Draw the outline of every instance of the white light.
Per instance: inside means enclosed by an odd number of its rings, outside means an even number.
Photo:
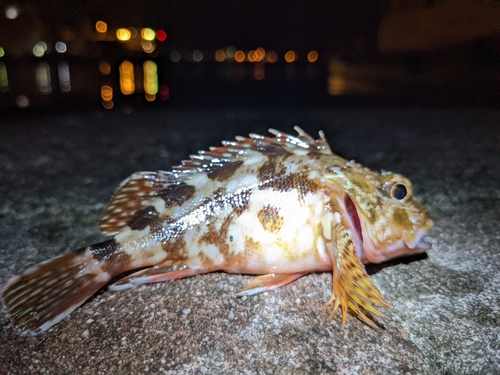
[[[19,15],[19,11],[17,7],[13,6],[9,6],[5,8],[5,14],[6,18],[11,19],[16,19]]]
[[[47,46],[45,42],[41,41],[39,41],[33,48],[33,54],[37,57],[42,57],[47,49]]]
[[[69,66],[67,62],[64,61],[60,61],[58,65],[58,75],[60,86],[61,91],[65,92],[69,92],[71,90],[70,77]]]
[[[67,47],[65,43],[63,42],[58,42],[55,44],[55,48],[58,53],[65,53],[67,51]]]
[[[197,50],[196,49],[193,53],[193,59],[195,62],[199,62],[202,61],[203,57],[203,55],[201,51]]]
[[[17,95],[15,99],[16,101],[16,105],[20,108],[25,108],[29,106],[29,99],[24,95]]]
[[[175,50],[173,51],[171,51],[170,56],[171,61],[174,62],[179,62],[181,58],[181,56],[179,52]]]

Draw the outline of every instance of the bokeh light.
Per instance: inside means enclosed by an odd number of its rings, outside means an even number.
[[[106,33],[108,27],[106,22],[99,20],[101,21],[97,21],[95,27],[97,32],[102,33]]]
[[[109,75],[111,72],[111,66],[109,62],[105,61],[101,61],[99,64],[99,70],[101,74],[105,75]]]
[[[119,68],[120,78],[120,88],[121,92],[125,95],[129,95],[134,93],[135,89],[134,76],[134,66],[130,61],[126,60],[122,62]]]
[[[146,97],[147,101],[153,101],[154,99],[150,100],[151,96],[155,96],[158,92],[158,84],[157,65],[155,62],[148,60],[143,63],[144,77],[144,90],[146,94],[150,96],[150,98]]]
[[[33,55],[37,57],[42,57],[45,53],[47,50],[47,45],[45,42],[41,41],[39,41],[33,48]]]
[[[5,7],[5,17],[8,19],[14,20],[15,19],[19,16],[19,10],[16,6],[12,5]]]
[[[104,101],[111,101],[113,98],[113,90],[111,86],[107,85],[103,85],[101,88],[101,97],[103,100]]]
[[[0,57],[4,57],[5,56],[5,52],[3,48],[4,47],[0,47]]]
[[[155,39],[156,35],[155,31],[153,29],[149,28],[143,28],[141,31],[141,38],[147,41],[152,41]]]
[[[255,61],[258,62],[262,61],[264,58],[266,54],[264,48],[260,47],[256,49],[253,55]]]
[[[9,87],[8,86],[8,80],[7,69],[5,63],[1,62],[0,65],[0,92],[4,92],[8,91]]]
[[[177,51],[175,50],[170,52],[170,60],[173,62],[179,62],[181,59],[181,54]]]
[[[43,61],[37,64],[35,70],[35,74],[37,86],[38,90],[43,94],[49,94],[52,92],[50,67],[48,63]]]
[[[223,62],[225,60],[226,56],[223,50],[217,50],[215,54],[215,57],[216,61],[221,62]]]
[[[167,85],[163,84],[159,86],[159,95],[161,100],[166,101],[170,98],[170,89]]]
[[[307,56],[308,61],[312,63],[316,62],[318,59],[318,55],[317,51],[313,50],[309,52]]]
[[[193,53],[193,60],[196,62],[201,62],[203,59],[203,53],[201,51],[197,50],[196,49]]]
[[[70,72],[68,63],[65,61],[60,61],[58,64],[58,74],[59,84],[61,91],[65,92],[69,92],[71,89]]]
[[[266,58],[267,62],[271,63],[275,63],[277,61],[278,57],[276,53],[277,52],[272,51],[268,51],[266,54]]]
[[[58,53],[65,53],[67,51],[67,47],[66,43],[60,41],[55,44],[55,48]]]
[[[154,42],[146,41],[142,40],[144,41],[141,41],[141,47],[143,48],[144,52],[149,53],[149,54],[154,52],[156,48],[156,44]]]
[[[156,32],[156,37],[158,41],[163,42],[167,39],[167,34],[164,30],[160,29],[159,28]]]
[[[243,51],[239,50],[237,52],[236,50],[234,57],[235,61],[239,62],[240,63],[244,61],[245,59],[245,53]]]
[[[250,50],[247,55],[247,58],[249,62],[253,62],[257,61],[255,59],[255,50]]]
[[[131,39],[132,34],[130,30],[126,28],[118,28],[116,32],[117,39],[121,41],[127,41]]]
[[[287,52],[286,52],[285,56],[285,60],[287,63],[291,63],[295,61],[297,59],[297,55],[295,51],[291,50]]]

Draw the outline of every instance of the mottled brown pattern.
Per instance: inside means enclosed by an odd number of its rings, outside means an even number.
[[[281,228],[284,223],[284,218],[279,215],[279,208],[269,205],[265,205],[258,213],[258,218],[263,228],[268,232],[275,233],[279,232]]]
[[[155,195],[161,197],[165,202],[165,208],[171,207],[177,205],[181,205],[193,196],[195,192],[195,187],[191,185],[184,183],[180,183],[178,184],[169,186],[164,189],[157,191]]]
[[[144,230],[149,224],[151,231],[158,230],[161,226],[161,222],[159,216],[159,214],[153,206],[149,206],[137,211],[132,218],[128,224],[129,227],[133,230]]]
[[[321,185],[319,181],[314,179],[309,179],[306,174],[300,173],[292,173],[285,175],[281,176],[265,181],[259,185],[259,189],[262,190],[269,188],[275,191],[284,192],[289,191],[293,189],[297,189],[299,193],[299,199],[302,199],[306,194],[310,192],[314,192],[320,189]]]
[[[258,176],[259,180],[263,182],[264,184],[275,179],[280,177],[286,174],[286,167],[283,161],[283,157],[268,157],[267,159],[258,170]]]
[[[235,162],[228,162],[223,164],[222,166],[213,168],[210,172],[207,173],[208,178],[212,180],[217,180],[222,182],[231,178],[236,171],[243,163],[243,161],[237,161]]]

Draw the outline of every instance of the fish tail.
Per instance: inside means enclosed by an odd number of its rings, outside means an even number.
[[[24,333],[34,335],[45,331],[71,313],[112,279],[116,272],[115,261],[120,252],[119,246],[113,239],[96,245],[86,247],[48,260],[31,267],[21,273],[10,278],[0,289],[1,296],[14,325],[21,329]]]

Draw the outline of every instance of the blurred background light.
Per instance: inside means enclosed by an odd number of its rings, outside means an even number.
[[[111,72],[111,65],[106,61],[101,61],[99,64],[99,70],[101,74],[105,75],[109,75]]]
[[[141,38],[147,41],[152,41],[155,39],[156,35],[155,31],[153,29],[149,28],[143,28],[141,31]]]
[[[33,55],[37,57],[42,57],[47,49],[47,46],[45,42],[41,41],[39,41],[33,48]]]
[[[156,39],[161,42],[164,42],[167,38],[167,34],[164,30],[160,29],[159,28],[156,32]]]
[[[19,16],[19,10],[16,6],[12,5],[5,7],[5,17],[8,19],[14,20],[15,19]]]
[[[66,43],[60,41],[55,44],[55,48],[58,53],[65,53],[67,51],[67,47]]]
[[[227,59],[234,59],[234,56],[236,52],[236,48],[233,46],[229,46],[226,50],[225,54],[226,54]]]
[[[149,54],[155,51],[156,47],[156,44],[153,42],[143,40],[142,42],[141,40],[141,46],[144,52],[149,53]]]
[[[121,41],[129,41],[132,36],[131,30],[130,30],[126,28],[118,28],[116,32],[117,39]]]
[[[236,50],[234,57],[235,61],[239,62],[240,63],[244,61],[245,59],[245,53],[243,51],[239,50],[237,52]]]
[[[226,56],[223,50],[217,50],[215,54],[215,57],[216,61],[221,62],[223,62],[225,60]]]
[[[35,74],[37,86],[38,90],[43,94],[49,94],[52,92],[50,67],[47,62],[39,62],[36,66],[35,70]]]
[[[181,54],[177,51],[175,50],[170,52],[170,60],[173,62],[179,62],[181,59]]]
[[[257,62],[259,62],[263,60],[265,56],[265,52],[264,48],[260,47],[256,49],[254,53],[254,60]]]
[[[95,27],[97,32],[102,33],[106,33],[107,31],[108,26],[106,22],[100,20],[96,22]]]
[[[159,95],[161,100],[166,101],[170,98],[170,90],[168,86],[164,84],[161,84],[159,88]]]
[[[120,88],[121,92],[125,95],[129,95],[133,94],[135,90],[134,73],[134,66],[130,61],[126,60],[122,62],[119,68],[120,78]]]
[[[291,63],[295,61],[297,59],[297,55],[295,51],[291,50],[287,52],[286,52],[285,56],[285,60],[287,63]]]
[[[1,62],[0,63],[0,92],[4,92],[8,91],[9,87],[8,86],[8,80],[7,69],[5,63]]]
[[[250,50],[247,54],[247,58],[249,62],[255,62],[255,50]]]
[[[58,64],[58,73],[59,83],[61,91],[65,92],[69,92],[71,89],[70,75],[69,66],[67,62],[65,61],[60,61]]]
[[[15,97],[15,99],[17,107],[21,108],[25,108],[29,106],[29,98],[24,95],[20,94]]]
[[[318,59],[318,55],[317,51],[313,50],[309,52],[307,56],[308,61],[312,63],[316,62]]]
[[[101,97],[103,101],[111,101],[113,98],[113,88],[108,85],[103,85],[101,88]]]
[[[143,65],[144,75],[144,90],[146,95],[155,96],[158,92],[158,85],[157,64],[150,60],[146,60]],[[147,96],[146,98],[149,102],[154,100],[149,100]]]
[[[0,57],[1,57],[5,56],[5,52],[3,48],[4,47],[0,47]]]
[[[197,50],[196,49],[193,53],[193,60],[196,62],[201,62],[203,59],[203,53],[201,51]]]
[[[271,63],[275,63],[277,60],[277,56],[276,52],[272,51],[268,51],[266,54],[266,58],[267,62]]]

